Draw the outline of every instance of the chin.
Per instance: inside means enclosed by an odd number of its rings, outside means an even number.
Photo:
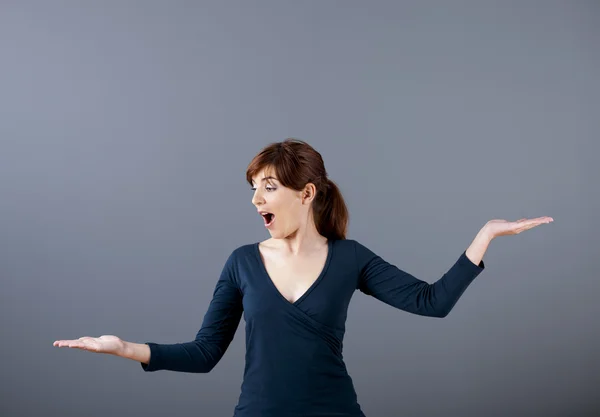
[[[269,231],[271,238],[276,239],[281,239],[286,238],[284,237],[286,236],[281,233],[270,231]]]

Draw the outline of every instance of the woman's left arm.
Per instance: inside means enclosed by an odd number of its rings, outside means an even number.
[[[415,314],[432,317],[446,317],[469,285],[485,268],[483,257],[492,239],[503,235],[516,234],[541,224],[554,221],[549,217],[541,217],[534,219],[521,219],[514,222],[503,220],[491,220],[480,230],[469,247],[463,251],[454,264],[441,278],[431,284],[386,261],[359,242],[354,241],[358,278],[357,289],[393,307]]]

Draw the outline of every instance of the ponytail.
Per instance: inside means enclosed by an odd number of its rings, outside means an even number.
[[[323,191],[317,204],[314,205],[314,214],[315,222],[318,232],[329,239],[346,239],[348,222],[348,210],[341,192],[336,183],[327,178],[324,184]]]

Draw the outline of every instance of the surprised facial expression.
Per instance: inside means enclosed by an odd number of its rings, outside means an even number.
[[[301,192],[283,186],[278,180],[273,173],[266,172],[263,170],[252,178],[252,189],[253,193],[252,203],[262,217],[265,226],[273,238],[283,238],[297,230],[300,225],[300,221],[305,206],[302,205]]]

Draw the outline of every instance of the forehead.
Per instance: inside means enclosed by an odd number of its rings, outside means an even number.
[[[260,171],[252,178],[252,182],[255,183],[256,181],[263,182],[269,180],[277,180],[275,174],[272,169],[264,169]]]

